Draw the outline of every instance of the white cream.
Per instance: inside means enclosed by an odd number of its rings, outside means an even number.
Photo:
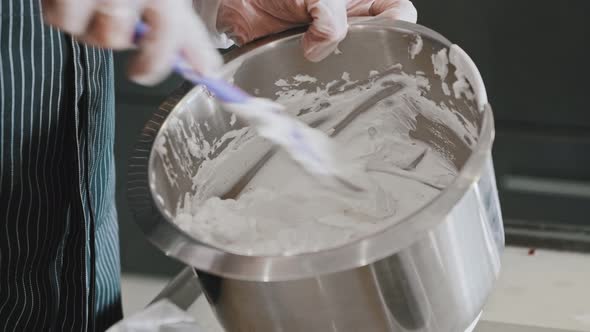
[[[453,83],[453,87],[455,98],[459,98],[463,95],[471,100],[474,97],[477,101],[479,109],[483,111],[484,106],[488,103],[487,95],[481,75],[475,64],[465,51],[461,49],[458,45],[453,44],[450,48],[449,53],[449,61],[456,67],[455,76],[457,77],[457,81]],[[472,89],[475,94],[475,96],[471,93]]]
[[[307,110],[300,118],[309,123],[319,119],[328,119],[319,127],[328,132],[354,109],[384,89],[393,81],[400,85],[400,91],[380,101],[359,116],[334,138],[339,144],[345,147],[349,159],[369,164],[368,192],[362,195],[346,195],[326,189],[290,160],[284,152],[280,151],[266,163],[236,200],[222,200],[210,195],[220,195],[227,186],[220,186],[219,181],[244,165],[252,163],[252,155],[244,152],[255,140],[247,130],[229,136],[235,140],[220,155],[203,163],[193,180],[193,187],[199,190],[194,194],[188,194],[177,207],[175,223],[194,237],[225,250],[248,255],[290,255],[321,250],[341,245],[379,231],[397,222],[418,209],[440,193],[435,187],[443,188],[453,180],[457,171],[447,156],[441,155],[421,142],[413,139],[411,133],[415,128],[417,116],[421,116],[435,123],[444,124],[468,145],[476,141],[477,129],[472,125],[466,125],[457,113],[446,106],[437,105],[422,95],[430,86],[425,77],[396,74],[371,79],[368,83],[354,87],[348,73],[343,73],[339,92],[328,92],[337,82],[332,82],[312,92],[298,88],[302,82],[316,82],[311,78],[300,75],[288,80],[283,79],[276,82],[278,100],[294,114]],[[439,76],[446,77],[449,70],[445,52],[440,58]],[[414,169],[412,163],[423,155],[421,160]],[[406,178],[394,174],[411,173]],[[241,162],[245,156],[249,158],[247,162]]]
[[[412,60],[419,54],[420,54],[423,48],[423,40],[421,36],[419,35],[415,35],[415,39],[413,43],[410,46],[409,53]]]
[[[317,83],[317,78],[312,77],[308,75],[297,75],[292,78],[297,82]]]
[[[445,81],[449,73],[449,64],[452,64],[455,68],[454,74],[457,80],[452,84],[453,96],[458,99],[463,97],[469,100],[476,100],[480,112],[488,102],[487,95],[480,73],[475,64],[465,51],[461,49],[458,45],[454,44],[448,49],[442,49],[436,54],[432,55],[432,61],[435,74],[441,78],[443,93],[448,96],[452,95],[448,85]]]
[[[445,81],[449,71],[448,64],[449,64],[448,53],[447,55],[448,49],[444,48],[437,53],[432,55],[432,61],[434,68],[434,73],[440,77],[443,93],[448,96],[450,96],[451,92],[449,87],[446,81]]]

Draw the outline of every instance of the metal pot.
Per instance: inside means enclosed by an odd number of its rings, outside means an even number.
[[[479,73],[471,60],[459,49],[457,55],[467,69],[465,75],[477,96],[476,100],[446,95],[441,88],[442,81],[434,72],[431,56],[452,46],[448,40],[431,30],[410,23],[374,20],[352,23],[348,38],[339,46],[342,53],[318,64],[308,63],[301,55],[299,43],[300,31],[293,31],[264,39],[228,53],[223,75],[249,92],[268,97],[274,97],[276,80],[307,72],[325,83],[339,77],[345,69],[353,77],[401,63],[405,72],[413,74],[419,71],[433,83],[427,97],[436,102],[453,101],[460,113],[478,129],[477,142],[471,147],[428,135],[433,130],[432,123],[419,124],[417,129],[426,143],[443,147],[451,155],[460,172],[454,182],[423,208],[381,232],[334,249],[291,256],[244,256],[224,251],[193,238],[176,227],[171,221],[181,195],[193,190],[191,181],[202,159],[183,152],[187,140],[178,129],[207,121],[209,128],[203,140],[211,140],[230,130],[229,115],[219,110],[203,88],[183,86],[161,106],[144,128],[129,164],[128,197],[138,222],[149,239],[164,252],[196,269],[204,292],[224,327],[229,331],[396,331],[447,332],[465,331],[478,317],[499,273],[501,252],[504,246],[504,235],[491,155],[494,130],[492,114]],[[227,195],[261,166],[269,147],[261,144],[260,149],[249,153],[250,159],[226,167],[234,167],[233,177],[218,179],[218,195]],[[415,58],[409,53],[418,36],[422,37],[423,49]],[[163,143],[172,157],[166,159],[156,152]],[[445,79],[450,86],[457,80],[450,65],[450,73]]]

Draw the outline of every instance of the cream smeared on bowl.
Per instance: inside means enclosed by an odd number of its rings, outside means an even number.
[[[367,170],[367,192],[362,195],[343,195],[320,185],[293,163],[284,152],[279,151],[268,161],[236,199],[224,199],[212,197],[213,179],[227,163],[237,163],[252,141],[253,135],[247,128],[228,132],[231,142],[220,154],[203,162],[193,180],[194,193],[186,195],[178,205],[174,221],[181,229],[200,240],[228,251],[248,255],[289,255],[322,250],[342,245],[386,228],[407,216],[437,196],[443,188],[452,182],[458,171],[450,155],[424,143],[416,129],[417,120],[443,124],[455,133],[461,144],[471,146],[476,142],[477,128],[445,103],[436,104],[425,97],[425,92],[431,89],[428,79],[422,76],[405,74],[400,66],[395,66],[383,73],[371,72],[365,81],[352,81],[348,73],[342,73],[342,79],[309,89],[318,80],[308,75],[298,75],[277,81],[277,101],[286,106],[287,110],[305,122],[312,123],[322,120],[318,128],[333,136],[338,145],[345,146],[348,159],[364,164]],[[440,55],[432,59],[434,66],[448,66],[448,55]],[[445,136],[433,126],[433,135]],[[473,94],[463,93],[466,98],[473,98]],[[436,74],[447,76],[441,69]],[[443,91],[450,94],[449,86]]]

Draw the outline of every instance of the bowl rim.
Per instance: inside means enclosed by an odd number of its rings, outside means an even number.
[[[148,122],[141,133],[128,164],[127,198],[136,221],[151,242],[168,255],[200,270],[223,277],[248,281],[278,281],[297,280],[356,268],[367,265],[403,250],[445,221],[453,209],[479,179],[490,157],[494,136],[494,122],[491,107],[486,100],[482,102],[483,119],[478,140],[465,164],[452,184],[447,187],[435,198],[418,210],[379,232],[367,235],[347,244],[325,250],[286,256],[247,256],[226,251],[198,240],[185,233],[172,222],[170,214],[163,210],[155,198],[154,188],[149,182],[149,169],[155,154],[154,143],[160,130],[168,124],[168,115],[205,92],[202,88],[185,83],[164,102]],[[450,48],[452,43],[436,32],[420,25],[399,21],[394,22],[386,19],[374,19],[351,23],[351,30],[374,29],[388,29],[411,34],[418,34],[441,43],[445,47]],[[271,47],[276,43],[299,37],[303,30],[296,29],[262,39],[229,52],[224,57],[229,60],[223,69],[223,73],[232,72],[244,59],[264,50],[262,46]],[[482,81],[478,71],[474,77]],[[468,58],[468,63],[474,63]]]

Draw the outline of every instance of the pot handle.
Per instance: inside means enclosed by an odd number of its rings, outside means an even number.
[[[164,288],[150,303],[150,305],[161,300],[165,299],[176,305],[181,309],[186,311],[198,298],[203,293],[197,276],[193,268],[189,267],[185,267],[182,271],[167,284]]]

